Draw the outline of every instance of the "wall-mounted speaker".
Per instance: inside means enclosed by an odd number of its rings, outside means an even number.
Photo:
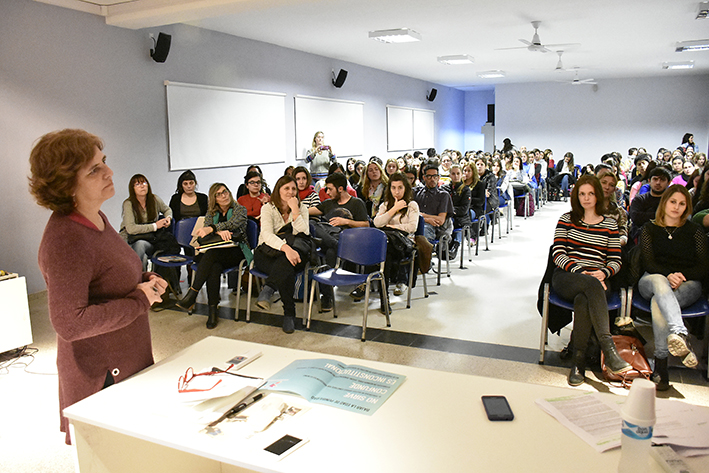
[[[349,71],[342,69],[341,68],[339,72],[336,77],[333,69],[332,74],[332,82],[333,86],[337,88],[341,88],[345,82],[346,79]]]
[[[161,32],[158,36],[157,41],[153,37],[154,43],[154,49],[151,49],[150,54],[154,61],[160,63],[164,63],[169,53],[171,42],[171,35],[166,34]]]
[[[426,97],[428,101],[433,102],[435,99],[437,95],[437,89],[433,88],[431,90]]]

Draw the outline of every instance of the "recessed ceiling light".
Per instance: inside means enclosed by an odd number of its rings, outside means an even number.
[[[694,61],[678,62],[664,62],[662,65],[662,69],[676,70],[687,69],[692,69],[694,66]]]
[[[679,42],[676,43],[676,52],[694,51],[709,50],[709,39],[705,39],[703,40],[699,40]]]
[[[369,38],[386,43],[399,43],[421,41],[421,35],[416,31],[406,28],[400,29],[383,30],[371,31],[368,34]]]
[[[480,72],[476,75],[481,78],[501,78],[506,76],[505,72],[500,70],[493,70],[489,71]]]
[[[438,62],[448,65],[461,65],[470,64],[474,63],[474,58],[468,55],[451,55],[447,56],[442,56],[437,58]]]

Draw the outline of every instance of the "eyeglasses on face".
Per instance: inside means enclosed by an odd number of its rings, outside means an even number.
[[[146,181],[141,181],[134,183],[134,187],[138,187],[147,186],[148,184],[148,182]]]
[[[259,180],[257,181],[248,181],[248,183],[246,184],[253,185],[261,185],[261,181]]]
[[[439,176],[439,174],[425,174],[424,177],[427,178],[438,178]]]
[[[224,190],[215,194],[216,197],[228,197],[229,195],[229,191],[226,189],[224,189]]]

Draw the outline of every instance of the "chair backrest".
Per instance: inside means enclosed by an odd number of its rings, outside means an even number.
[[[342,260],[346,260],[358,265],[368,266],[380,264],[386,260],[387,242],[387,237],[385,233],[377,228],[367,227],[360,227],[343,230],[339,235],[338,251],[337,256]]]
[[[189,247],[192,239],[192,231],[197,221],[198,217],[192,217],[177,221],[173,224],[175,225],[174,232],[175,237],[179,245],[185,247]]]
[[[425,222],[423,215],[419,215],[419,219],[417,228],[415,232],[415,235],[419,235],[423,236],[425,233],[424,234]]]
[[[246,234],[249,246],[251,249],[255,249],[258,245],[259,231],[260,231],[259,226],[254,220],[248,219],[247,222]]]

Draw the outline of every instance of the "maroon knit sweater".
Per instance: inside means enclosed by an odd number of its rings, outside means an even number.
[[[153,364],[152,350],[148,314],[150,306],[146,295],[136,286],[151,273],[143,274],[141,262],[134,251],[126,244],[101,212],[101,217],[105,223],[105,231],[100,231],[87,219],[77,214],[64,216],[55,212],[48,221],[39,249],[39,265],[46,282],[49,316],[57,335],[57,366],[58,372],[61,431],[66,432],[66,443],[70,443],[68,420],[62,415],[63,409],[102,389],[110,372],[116,383]]]

